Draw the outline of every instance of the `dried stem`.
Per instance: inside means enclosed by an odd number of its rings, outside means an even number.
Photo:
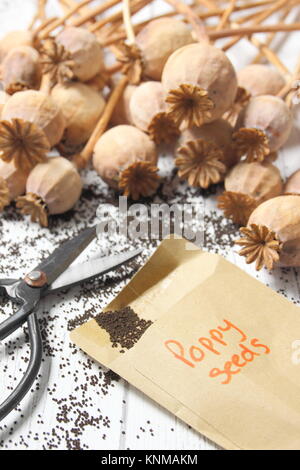
[[[96,16],[101,14],[103,13],[110,8],[120,3],[120,0],[107,0],[102,3],[102,4],[90,9],[90,11],[86,13],[79,18],[75,19],[69,23],[73,26],[74,26],[78,27],[83,25],[89,21],[95,19]]]
[[[216,28],[216,31],[219,31],[223,29],[227,24],[230,17],[230,16],[234,10],[235,6],[236,0],[230,0],[229,6],[228,7],[224,12]]]
[[[177,12],[183,15],[191,25],[196,36],[197,40],[209,42],[208,36],[206,30],[204,23],[202,21],[189,5],[186,4],[179,0],[164,0],[169,4],[175,8]]]
[[[286,7],[287,3],[289,4],[291,2],[288,0],[281,0],[278,2],[270,8],[259,13],[255,20],[254,19],[252,27],[253,26],[258,25],[268,18],[274,13],[284,7]],[[240,36],[236,38],[235,38],[229,42],[224,46],[221,48],[225,51],[227,50],[239,42],[243,37],[243,31]],[[239,22],[240,21],[235,22],[238,24]],[[255,32],[257,31],[252,31]]]
[[[282,73],[289,76],[290,72],[288,68],[284,65],[276,54],[269,48],[264,44],[260,42],[257,38],[251,36],[250,40],[261,52],[269,61],[271,63]]]
[[[47,1],[48,0],[38,0],[38,4],[37,11],[28,27],[29,30],[32,30],[36,22],[40,20],[42,22],[44,22],[46,19],[46,14],[45,9]]]
[[[268,47],[269,46],[270,46],[272,42],[276,35],[276,32],[272,32],[274,33],[269,33],[265,41],[264,40],[264,45]],[[263,53],[260,51],[254,58],[251,63],[255,64],[260,63],[263,57],[265,57]],[[290,7],[289,7],[285,9],[280,16],[280,20],[283,21],[284,21],[290,12]]]
[[[123,17],[123,12],[124,11],[120,10],[111,15],[105,18],[104,18],[97,22],[93,25],[89,27],[90,32],[95,32],[99,30],[105,25],[109,23],[114,23],[114,22],[122,19]],[[143,8],[149,3],[153,0],[134,0],[132,1],[131,10],[131,14],[135,14],[136,13]]]
[[[128,44],[135,44],[135,35],[131,19],[131,13],[130,4],[129,0],[122,0],[123,10],[123,18],[124,26],[126,33]]]
[[[37,36],[43,29],[47,27],[55,21],[59,20],[58,19],[57,17],[53,17],[46,20],[39,25],[40,26],[36,28],[34,32],[34,36]]]
[[[246,36],[250,35],[254,33],[267,32],[277,32],[292,31],[296,31],[300,30],[300,23],[287,24],[283,23],[279,23],[274,25],[257,25],[233,29],[226,29],[219,31],[208,32],[211,39],[218,39],[233,36]]]
[[[56,29],[58,27],[65,24],[66,20],[73,16],[73,15],[83,7],[88,4],[93,0],[84,0],[75,6],[67,13],[61,18],[57,20],[53,23],[48,26],[39,36],[39,39],[42,40],[48,37],[52,31]]]
[[[128,78],[124,75],[120,80],[115,88],[112,93],[108,101],[103,114],[102,115],[89,140],[81,153],[77,159],[77,163],[79,167],[83,168],[87,165],[92,155],[96,142],[105,131],[110,120],[115,107],[119,100],[128,82]]]

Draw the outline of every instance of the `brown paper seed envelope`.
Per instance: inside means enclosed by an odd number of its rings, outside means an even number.
[[[110,335],[94,319],[71,333],[73,341],[98,361],[115,372],[197,430],[227,449],[300,449],[300,366],[293,358],[293,346],[300,337],[300,309],[218,255],[187,249],[192,246],[184,239],[170,239],[164,241],[146,264],[105,310],[106,312],[119,310],[129,305],[140,318],[153,322],[133,347],[120,354],[122,348],[112,344]]]

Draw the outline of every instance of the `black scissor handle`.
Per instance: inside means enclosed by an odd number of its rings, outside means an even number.
[[[24,376],[16,388],[11,394],[0,406],[0,421],[6,417],[19,403],[24,397],[30,389],[39,372],[42,359],[42,340],[37,318],[35,311],[29,317],[27,321],[30,341],[31,348],[31,352],[29,364]]]
[[[38,301],[36,302],[25,302],[18,311],[5,320],[4,322],[0,324],[0,341],[4,340],[7,337],[11,334],[22,325],[38,305]]]

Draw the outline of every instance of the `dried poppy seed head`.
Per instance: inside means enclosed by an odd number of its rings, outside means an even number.
[[[243,127],[233,134],[233,143],[235,150],[236,154],[240,157],[245,157],[246,163],[257,162],[263,162],[270,153],[269,141],[264,131],[256,128],[245,128]]]
[[[37,51],[31,47],[22,45],[24,46],[19,46],[11,50],[6,56],[1,65],[2,82],[6,92],[11,95],[19,91],[30,89],[35,89],[39,88],[41,77],[40,57]]]
[[[277,167],[270,163],[263,163],[263,164],[256,162],[251,163],[241,162],[231,169],[231,170],[227,175],[225,179],[225,190],[249,195],[255,199],[258,203],[261,203],[268,199],[281,195],[283,190],[283,184],[281,174]]]
[[[33,47],[34,40],[34,36],[33,32],[29,31],[17,30],[19,31],[11,31],[4,36],[0,41],[0,64],[5,57],[10,51],[16,47],[21,46],[28,46]]]
[[[23,214],[31,216],[32,221],[38,222],[44,227],[48,226],[48,215],[60,214],[64,213],[73,208],[81,195],[82,187],[81,179],[78,172],[73,164],[68,160],[62,157],[56,157],[47,159],[47,162],[39,164],[33,169],[29,175],[26,186],[27,194],[17,199],[17,206]]]
[[[133,94],[136,88],[136,86],[128,84],[126,87],[122,95],[115,108],[111,118],[112,125],[133,124],[132,118],[130,110],[130,101]]]
[[[141,52],[143,58],[144,70],[143,72],[145,76],[153,80],[160,80],[163,69],[170,55],[176,50],[190,43],[194,42],[190,29],[184,22],[173,18],[161,18],[149,22],[137,35],[136,40],[138,46]]]
[[[63,140],[65,145],[75,147],[84,143],[88,140],[94,129],[105,107],[105,101],[101,94],[87,85],[79,82],[75,82],[68,84],[58,84],[52,89],[51,96],[54,102],[62,111],[65,117],[66,125]]]
[[[51,147],[59,143],[65,129],[65,120],[62,112],[53,101],[51,97],[39,91],[31,90],[15,93],[7,102],[4,106],[2,113],[2,120],[21,119],[33,123],[42,130],[43,130],[49,142]]]
[[[237,81],[235,72],[231,63],[227,57],[220,49],[205,43],[197,43],[188,45],[174,52],[169,58],[164,68],[162,79],[162,84],[167,97],[167,101],[170,106],[170,112],[176,115],[176,122],[180,121],[185,123],[188,127],[194,125],[198,126],[204,123],[211,122],[221,117],[232,105],[235,99],[237,90]]]
[[[266,226],[270,231],[275,233],[276,237],[282,244],[280,252],[280,257],[277,263],[281,266],[292,267],[300,266],[300,197],[297,195],[283,195],[266,201],[258,206],[251,215],[248,224],[248,228],[253,224]]]
[[[9,200],[11,201],[24,194],[26,189],[26,183],[28,176],[29,172],[18,169],[13,163],[7,163],[1,160],[0,161],[0,177],[4,180],[8,190],[9,196]]]
[[[9,121],[4,120],[0,121],[0,158],[5,162],[13,162],[17,169],[19,169],[25,172],[29,171],[38,163],[45,161],[47,153],[50,149],[48,139],[43,131],[33,123],[19,119],[13,119]]]
[[[133,126],[121,125],[112,128],[107,131],[101,136],[96,145],[94,151],[93,164],[95,169],[99,175],[108,185],[117,190],[119,189],[119,183],[122,176],[122,172],[137,162],[147,162],[152,166],[156,168],[158,156],[156,150],[155,145],[148,135]],[[149,188],[152,192],[152,180]]]
[[[202,139],[199,139],[187,142],[177,150],[177,157],[175,161],[175,164],[178,169],[178,174],[180,178],[187,180],[190,186],[199,187],[206,189],[213,184],[219,183],[223,179],[226,172],[226,167],[222,160],[223,154],[219,147],[211,141],[206,141]]]
[[[274,232],[264,225],[258,225],[253,223],[248,226],[240,229],[241,233],[245,236],[234,243],[243,247],[239,254],[242,256],[246,257],[247,265],[256,262],[256,270],[259,271],[265,266],[267,269],[272,270],[275,264],[279,261],[282,245],[275,232]]]
[[[163,142],[170,143],[175,137],[179,135],[179,131],[170,114],[166,113],[166,104],[164,100],[164,95],[161,83],[159,82],[150,81],[141,84],[136,88],[131,97],[130,104],[130,113],[133,122],[137,127],[146,132],[148,132],[151,138],[155,143],[159,144]]]
[[[267,95],[272,95],[276,96],[279,92],[285,85],[285,79],[277,69],[273,68],[268,65],[258,64],[250,64],[245,67],[238,72],[237,71],[238,82],[239,86],[247,90],[252,96]]]
[[[156,192],[160,183],[160,178],[158,174],[158,168],[150,162],[146,161],[136,161],[123,170],[120,175],[119,180],[119,188],[126,197],[129,197],[134,200],[138,200],[142,197],[146,197],[151,196]]]
[[[219,119],[211,123],[205,124],[199,128],[197,127],[193,127],[189,129],[184,130],[181,135],[179,142],[179,146],[183,146],[186,142],[199,139],[200,138],[206,141],[210,141],[214,143],[219,148],[223,155],[222,161],[227,166],[225,167],[230,168],[239,161],[233,146],[232,137],[232,126],[228,122],[223,119]]]
[[[293,120],[291,111],[285,102],[281,98],[269,95],[263,95],[252,98],[242,113],[242,120],[240,124],[240,127],[251,129],[256,129],[264,133],[268,142],[269,151],[274,152],[284,145],[290,134],[292,127]]]
[[[102,70],[104,69],[103,54],[100,44],[94,34],[83,28],[67,27],[56,37],[56,42],[64,47],[65,51],[69,54],[70,59],[75,63],[72,69],[76,78],[83,82],[90,80]]]
[[[223,210],[225,216],[240,225],[246,225],[251,214],[257,206],[264,201],[282,194],[283,185],[280,173],[276,167],[270,163],[261,164],[256,162],[252,163],[241,162],[232,169],[225,178],[225,191],[218,199],[218,207]]]

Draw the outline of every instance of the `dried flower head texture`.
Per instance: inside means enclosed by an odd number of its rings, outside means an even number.
[[[41,197],[32,193],[27,193],[26,196],[22,196],[17,199],[16,205],[17,207],[23,215],[29,215],[31,222],[38,223],[43,227],[48,227],[48,212],[46,204]]]
[[[139,85],[132,94],[130,102],[130,113],[133,123],[140,129],[146,132],[148,132],[151,138],[156,144],[165,143],[170,143],[179,135],[179,131],[170,114],[166,113],[166,104],[164,100],[164,95],[162,86],[160,82],[149,81]]]
[[[267,200],[258,206],[251,215],[248,224],[248,228],[253,224],[266,226],[270,231],[275,233],[276,239],[281,242],[280,257],[277,263],[281,266],[292,267],[300,266],[300,199],[299,195],[285,195]]]
[[[45,40],[40,50],[41,56],[41,63],[43,70],[43,74],[49,74],[52,83],[64,83],[70,81],[74,78],[74,74],[73,70],[75,63],[72,59],[71,54],[65,50],[64,46],[57,43],[53,38]]]
[[[6,56],[1,65],[2,82],[6,92],[11,95],[16,92],[28,89],[35,89],[39,88],[41,77],[40,57],[36,50],[29,46],[18,46],[10,51]]]
[[[224,211],[224,215],[237,224],[242,225],[246,225],[251,214],[257,206],[266,200],[273,198],[282,194],[283,188],[282,178],[278,169],[270,163],[261,164],[256,162],[252,163],[241,162],[231,169],[225,179],[225,191],[218,199],[218,207]]]
[[[257,206],[258,202],[252,197],[246,194],[235,192],[229,191],[225,191],[222,195],[218,197],[218,207],[224,212],[224,216],[232,221],[238,225],[246,225],[248,221],[251,214]]]
[[[241,157],[245,157],[245,159],[248,163],[255,162],[263,162],[266,157],[270,153],[269,142],[268,138],[263,130],[258,129],[254,128],[241,128],[233,134],[233,140],[235,148],[236,153]]]
[[[141,52],[138,47],[134,44],[128,44],[124,42],[115,48],[115,54],[117,59],[122,65],[121,72],[128,77],[128,80],[131,85],[138,85],[141,81],[143,73],[143,61]]]
[[[138,200],[142,197],[147,197],[152,195],[156,192],[158,187],[160,183],[160,178],[158,174],[158,167],[147,161],[138,161],[133,163],[121,172],[119,180],[119,188],[124,195],[124,196],[129,197],[134,200]]]
[[[101,178],[110,186],[114,189],[125,191],[131,197],[137,197],[137,192],[141,196],[148,196],[153,191],[157,170],[157,154],[155,145],[147,134],[132,126],[125,125],[121,125],[110,129],[101,136],[96,145],[94,151],[93,164],[95,169]],[[149,165],[135,164],[138,162],[148,162]],[[139,181],[136,179],[139,174]],[[119,186],[122,179],[121,187]]]
[[[49,142],[51,147],[59,143],[63,135],[65,128],[65,120],[61,110],[54,102],[52,98],[39,91],[31,90],[15,93],[7,102],[4,106],[2,113],[2,119],[6,120],[19,119],[33,123],[42,130],[43,130]]]
[[[136,42],[142,54],[144,67],[144,75],[150,79],[159,81],[161,78],[163,69],[170,55],[176,50],[184,46],[194,42],[190,29],[184,22],[173,18],[161,18],[149,22],[138,34],[136,38]]]
[[[162,83],[165,94],[166,93],[170,111],[172,113],[176,123],[183,123],[190,128],[192,125],[199,126],[208,122],[212,122],[221,117],[233,104],[236,96],[237,88],[237,81],[235,72],[231,63],[227,57],[220,49],[205,43],[197,43],[188,45],[177,50],[170,56],[164,68],[162,76]]]
[[[48,226],[48,215],[61,214],[66,212],[74,206],[80,197],[82,189],[82,183],[78,172],[72,163],[68,160],[62,157],[49,158],[45,163],[38,164],[29,175],[26,186],[27,195],[17,199],[17,206],[23,214],[30,215],[33,221],[37,221],[44,227]]]
[[[249,227],[244,227],[240,229],[241,233],[245,236],[234,243],[243,247],[239,252],[240,256],[245,256],[247,264],[256,263],[256,270],[259,271],[265,266],[267,269],[272,270],[274,266],[279,260],[281,248],[281,243],[274,232],[264,225],[251,224]]]
[[[84,82],[89,80],[96,76],[100,71],[104,69],[103,54],[100,44],[94,34],[83,28],[67,27],[56,37],[57,44],[63,46],[66,52],[67,52],[74,63],[72,70],[76,78],[81,81]]]
[[[217,145],[210,141],[206,141],[202,139],[198,139],[196,140],[190,141],[178,149],[175,164],[178,168],[178,173],[179,177],[187,180],[189,185],[197,187],[206,188],[213,184],[219,183],[223,178],[226,172],[226,167],[222,160],[224,155]]]
[[[248,91],[242,87],[238,86],[236,95],[235,100],[232,106],[229,110],[224,113],[223,118],[228,121],[233,128],[237,123],[237,122],[242,110],[246,107],[249,102],[251,97],[250,93],[246,92]]]
[[[79,82],[75,82],[68,84],[58,84],[52,89],[51,96],[55,104],[62,110],[66,123],[66,127],[63,138],[64,144],[68,146],[78,146],[86,142],[92,133],[105,107],[105,100],[100,93],[87,85]]]
[[[237,71],[238,82],[239,86],[243,88],[253,96],[266,95],[272,95],[276,96],[285,85],[285,79],[278,70],[268,65],[258,64],[250,64],[245,67],[238,72]]]
[[[199,139],[200,138],[206,141],[211,141],[217,146],[218,146],[223,155],[222,160],[228,169],[230,168],[238,162],[238,157],[233,147],[232,136],[232,126],[228,122],[223,119],[219,119],[211,123],[205,124],[200,127],[192,127],[183,131],[179,140],[179,146],[183,146],[186,142]]]
[[[9,190],[6,182],[0,175],[0,212],[2,212],[4,208],[8,205],[9,205],[10,201]]]
[[[243,150],[245,155],[247,155],[251,161],[256,160],[261,161],[270,152],[276,151],[283,146],[290,134],[292,127],[292,114],[286,103],[280,98],[269,95],[263,95],[252,98],[242,113],[242,118],[240,127],[249,129],[249,132],[243,131],[238,136],[238,147],[241,154]],[[247,141],[253,149],[247,150]],[[257,147],[254,146],[257,142]]]
[[[209,122],[211,118],[214,105],[213,101],[208,96],[208,92],[195,85],[183,84],[176,89],[169,91],[166,101],[169,105],[168,112],[171,117],[178,126],[182,125],[188,128],[195,126],[202,126],[205,122]]]
[[[21,30],[16,31],[12,31],[6,34],[0,41],[0,64],[5,57],[10,51],[16,47],[23,46],[28,46],[33,47],[34,39],[32,31]]]
[[[16,168],[20,169],[26,172],[32,168],[38,163],[46,160],[47,153],[50,149],[49,143],[43,131],[34,124],[20,119],[13,119],[10,121],[0,121],[0,158],[5,162],[14,162]]]

